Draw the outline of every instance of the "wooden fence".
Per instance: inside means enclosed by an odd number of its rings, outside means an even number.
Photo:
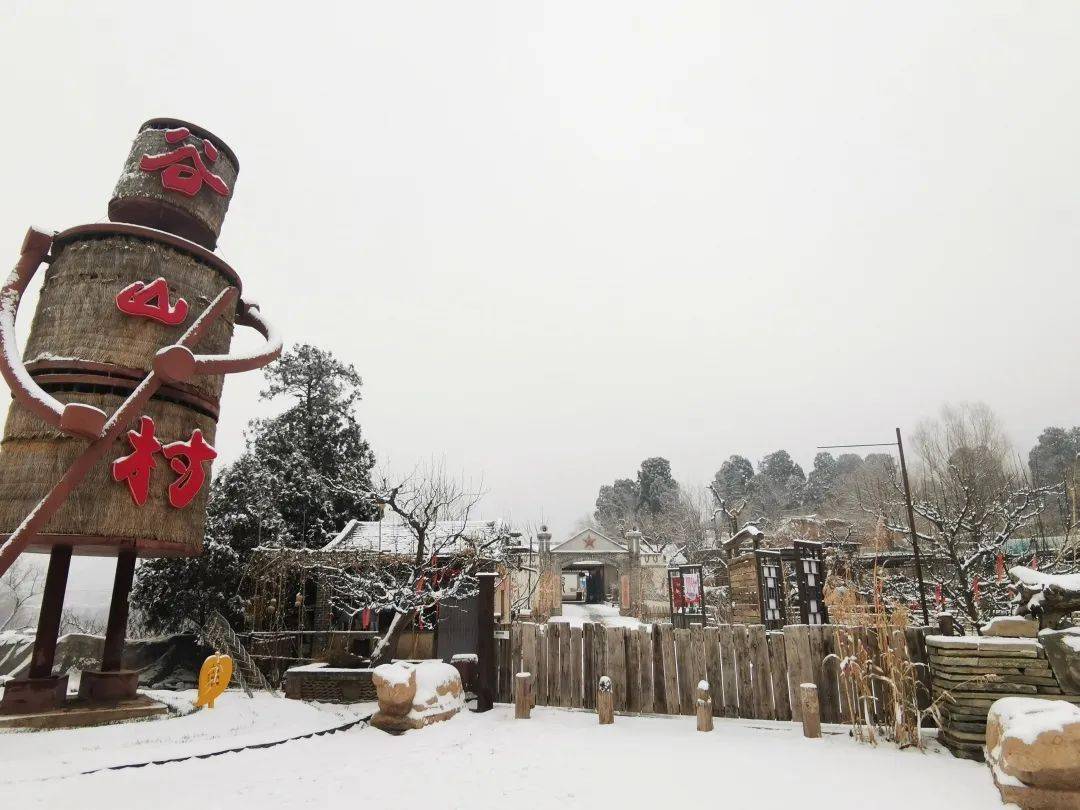
[[[714,716],[799,721],[799,684],[812,682],[818,686],[822,722],[851,722],[851,708],[839,682],[839,658],[829,656],[838,652],[837,631],[860,633],[870,649],[875,649],[876,635],[861,627],[790,625],[782,631],[766,631],[763,625],[740,624],[676,629],[667,623],[636,628],[610,627],[590,623],[580,627],[554,622],[546,624],[518,623],[496,640],[497,702],[513,702],[513,676],[518,672],[532,672],[535,704],[595,710],[597,681],[602,674],[613,678],[615,711],[689,715],[694,714],[697,684],[704,679],[709,684]],[[902,645],[913,662],[926,664],[926,654],[923,634],[914,627],[891,643]]]

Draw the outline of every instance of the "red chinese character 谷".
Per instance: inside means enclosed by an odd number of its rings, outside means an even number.
[[[186,144],[172,151],[155,155],[143,154],[139,164],[140,169],[147,172],[161,171],[161,179],[163,187],[193,197],[200,191],[204,183],[221,196],[228,196],[231,190],[221,177],[212,173],[203,161],[203,156],[194,144]],[[185,127],[165,130],[165,138],[168,144],[180,143],[191,135],[190,130]],[[219,154],[217,148],[207,139],[203,139],[203,150],[206,157],[211,163],[215,162]]]
[[[139,430],[129,430],[127,436],[135,452],[112,462],[112,476],[117,482],[126,481],[133,500],[137,505],[142,506],[147,501],[151,471],[155,465],[154,455],[162,450],[162,446],[154,435],[155,425],[151,417],[141,416]]]
[[[203,439],[201,430],[195,428],[188,442],[173,442],[161,448],[165,457],[170,460],[170,466],[179,476],[169,487],[169,500],[171,505],[177,508],[182,508],[192,501],[203,485],[206,475],[202,464],[217,457],[216,450]]]
[[[170,305],[169,300],[170,292],[165,279],[160,277],[148,284],[137,281],[122,289],[116,296],[117,307],[125,314],[153,319],[170,326],[177,325],[183,322],[188,312],[188,305],[185,299],[178,297],[174,305]]]

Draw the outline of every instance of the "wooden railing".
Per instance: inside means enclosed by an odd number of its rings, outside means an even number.
[[[546,624],[519,623],[496,637],[497,702],[513,702],[513,676],[519,672],[531,672],[536,705],[596,709],[596,683],[603,674],[613,679],[615,711],[666,714],[694,714],[698,682],[708,682],[714,716],[779,720],[799,720],[798,694],[801,683],[814,683],[818,689],[822,722],[851,722],[851,710],[840,689],[837,633],[841,630],[860,634],[873,647],[875,635],[860,627],[791,625],[780,631],[766,631],[763,625],[740,624],[677,629],[668,623],[632,628],[585,624],[582,628],[554,622]],[[913,663],[926,663],[922,632],[911,628],[899,639]]]

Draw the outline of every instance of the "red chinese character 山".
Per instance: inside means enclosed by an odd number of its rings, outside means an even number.
[[[203,160],[203,156],[194,144],[186,144],[172,151],[156,155],[143,154],[138,167],[145,172],[161,171],[161,180],[164,188],[178,192],[193,198],[201,189],[204,183],[220,196],[229,196],[230,189],[220,176],[212,173]],[[191,134],[187,127],[165,130],[165,141],[170,144],[178,143],[188,138]],[[209,139],[203,139],[203,152],[207,160],[212,163],[218,159],[219,151]]]
[[[126,481],[133,500],[138,507],[144,505],[148,497],[151,472],[155,465],[154,455],[162,450],[162,446],[155,436],[155,425],[151,417],[141,416],[139,431],[130,430],[127,435],[133,449],[131,454],[114,461],[112,467],[112,476],[117,482]]]
[[[184,298],[177,297],[175,304],[170,304],[170,292],[165,279],[160,277],[147,284],[137,280],[121,290],[117,295],[115,301],[121,312],[132,316],[149,318],[170,326],[180,325],[188,314],[188,304]]]
[[[195,429],[188,442],[173,442],[161,448],[165,457],[170,460],[170,468],[180,476],[169,487],[168,491],[170,504],[177,508],[182,508],[191,502],[202,487],[206,476],[203,463],[217,457],[216,450],[204,440],[200,429]]]

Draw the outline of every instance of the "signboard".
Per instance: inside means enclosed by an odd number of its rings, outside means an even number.
[[[669,601],[672,623],[677,627],[686,627],[693,623],[705,625],[704,584],[702,565],[680,565],[668,569],[668,579]]]

